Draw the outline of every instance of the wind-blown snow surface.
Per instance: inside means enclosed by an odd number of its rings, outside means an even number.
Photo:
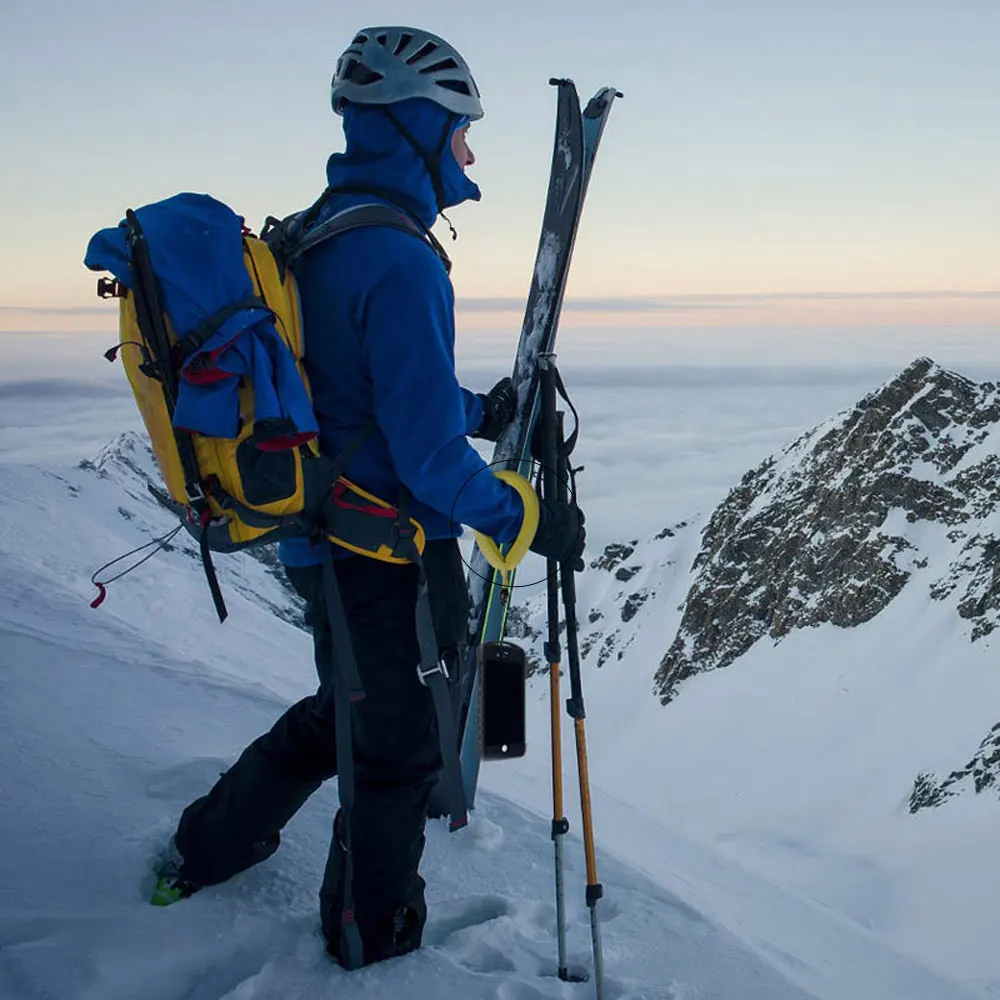
[[[291,823],[278,856],[246,875],[164,911],[147,904],[150,865],[186,801],[204,791],[249,740],[270,725],[286,703],[311,691],[311,645],[307,635],[263,606],[294,613],[286,593],[267,568],[245,556],[219,561],[232,615],[223,629],[213,620],[190,544],[180,545],[118,585],[100,611],[90,610],[89,571],[101,560],[170,523],[143,495],[141,472],[148,459],[134,436],[125,436],[92,467],[56,474],[38,468],[0,467],[0,702],[2,706],[0,806],[0,997],[230,999],[385,996],[528,999],[588,996],[588,986],[568,986],[556,980],[549,821],[497,797],[485,794],[470,829],[451,838],[438,823],[431,826],[426,866],[432,912],[422,953],[349,976],[330,962],[319,939],[315,899],[335,803],[335,788],[324,788]],[[602,859],[609,893],[603,912],[610,998],[730,997],[791,1000],[809,997],[769,961],[649,876],[608,857]],[[569,849],[571,959],[577,967],[590,962],[581,851],[575,842]],[[922,996],[939,996],[923,971],[890,958],[888,966]],[[655,831],[646,850],[669,850],[669,841]]]
[[[146,904],[149,864],[170,833],[182,804],[202,791],[283,708],[312,689],[309,640],[294,624],[297,607],[275,573],[245,555],[218,560],[232,616],[221,628],[214,619],[191,543],[183,541],[115,586],[102,609],[91,611],[89,575],[99,564],[171,526],[143,489],[149,458],[135,436],[126,435],[84,469],[0,464],[0,997],[180,1000],[404,996],[518,999],[591,997],[593,986],[561,984],[556,978],[544,684],[535,680],[529,756],[522,762],[484,767],[484,788],[471,829],[451,837],[432,823],[426,862],[432,915],[423,952],[349,976],[326,960],[318,934],[315,900],[336,790],[324,788],[290,824],[280,853],[256,870],[165,911]],[[885,773],[860,789],[861,820],[850,822],[855,779],[867,769],[866,748],[891,755],[897,735],[889,715],[859,744],[875,703],[862,666],[902,627],[909,633],[904,653],[950,654],[949,635],[928,618],[915,630],[905,615],[882,633],[827,634],[821,644],[796,648],[792,637],[772,656],[692,681],[701,688],[666,710],[652,694],[652,676],[680,618],[671,612],[685,590],[698,536],[693,523],[649,544],[656,557],[627,582],[675,595],[635,610],[636,641],[599,670],[590,660],[585,678],[601,874],[608,892],[602,908],[609,998],[932,1000],[988,995],[994,969],[982,935],[962,951],[971,915],[990,912],[947,897],[957,865],[929,848],[965,853],[984,862],[982,846],[996,831],[996,808],[975,800],[960,814],[903,815],[915,754],[896,762],[899,808],[884,815]],[[581,847],[575,836],[569,846],[570,945],[573,965],[590,964]],[[585,608],[614,597],[608,574],[587,573],[581,582]],[[905,656],[875,684],[890,697],[910,688]],[[567,746],[566,777],[573,833],[578,833],[571,748]],[[802,654],[843,668],[807,675],[796,667]],[[825,827],[839,814],[850,838],[827,839]],[[952,698],[968,699],[983,672]]]

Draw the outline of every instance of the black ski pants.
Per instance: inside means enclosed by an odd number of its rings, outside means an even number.
[[[419,869],[429,797],[441,762],[432,698],[417,676],[419,653],[415,628],[416,569],[357,556],[336,561],[336,571],[366,698],[352,705],[353,748],[356,767],[356,800],[351,816],[355,917],[363,941],[365,964],[418,948],[426,915]],[[271,730],[253,742],[207,795],[187,806],[175,837],[184,876],[204,885],[219,883],[270,855],[278,846],[279,832],[320,784],[337,773],[336,734],[333,692],[334,648],[324,597],[322,567],[286,567],[289,578],[306,602],[306,621],[313,633],[319,691],[289,708]],[[335,831],[319,896],[322,927],[331,954],[340,958],[343,853]],[[457,558],[457,547],[451,542],[448,554],[448,563]]]

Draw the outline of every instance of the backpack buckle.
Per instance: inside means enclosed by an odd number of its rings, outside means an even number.
[[[97,282],[97,296],[103,299],[114,298],[120,298],[124,296],[124,287],[116,278],[100,277]]]
[[[408,521],[405,526],[398,520],[394,523],[395,539],[392,548],[393,557],[415,561],[413,554],[416,544],[416,531],[412,521]],[[417,559],[419,559],[419,549],[417,549]]]
[[[436,674],[440,674],[447,683],[451,679],[449,671],[443,659],[439,659],[433,667],[425,668],[421,665],[417,665],[417,674],[420,682],[425,688],[429,686],[428,679]]]

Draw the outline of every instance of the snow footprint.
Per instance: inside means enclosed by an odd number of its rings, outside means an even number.
[[[483,896],[469,900],[436,907],[437,914],[425,932],[425,940],[430,944],[440,946],[455,963],[480,975],[508,975],[520,971],[511,954],[509,920],[490,928],[493,922],[512,915],[515,909],[511,902],[500,896]]]
[[[513,910],[512,904],[504,897],[487,895],[459,901],[448,901],[434,904],[431,917],[424,931],[424,943],[433,946],[439,946],[444,944],[454,935],[462,931],[485,924],[511,914]]]

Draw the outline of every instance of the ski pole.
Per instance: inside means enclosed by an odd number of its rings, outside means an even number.
[[[603,895],[603,887],[598,878],[594,837],[585,728],[585,710],[580,672],[577,633],[575,571],[564,564],[561,568],[561,582],[567,634],[566,641],[570,672],[571,696],[567,703],[567,712],[574,721],[587,878],[586,901],[589,909],[595,969],[596,993],[598,1000],[603,1000],[603,956],[597,904]],[[566,484],[561,480],[563,489]]]
[[[603,896],[603,887],[598,878],[594,837],[585,726],[585,711],[580,670],[576,602],[575,569],[563,563],[559,568],[565,619],[567,655],[570,677],[571,695],[566,704],[567,712],[574,721],[587,878],[586,901],[589,910],[594,959],[596,994],[598,1000],[604,1000],[603,954],[597,904]],[[565,446],[561,411],[556,420],[558,462],[557,471],[557,499],[564,501],[569,500],[569,484],[573,474],[569,451]]]
[[[564,884],[563,839],[569,829],[563,805],[560,674],[561,649],[559,637],[559,605],[558,562],[550,558],[547,562],[548,637],[544,650],[549,669],[550,689],[552,775],[553,808],[551,834],[554,845],[556,908],[558,951],[558,977],[564,981],[570,981],[567,959]],[[542,478],[543,496],[547,499],[556,497],[557,442],[555,410],[554,354],[541,354],[539,360],[541,403],[541,428],[543,435]]]
[[[596,995],[599,1000],[604,1000],[603,955],[597,905],[603,894],[603,887],[598,880],[594,839],[585,729],[585,711],[580,670],[576,608],[575,569],[564,563],[559,566],[563,608],[565,616],[567,652],[572,696],[566,702],[567,712],[574,721],[587,878],[586,901],[589,909],[594,960]],[[556,387],[560,382],[553,355],[549,354],[540,365],[540,380],[546,451],[546,473],[556,492],[547,496],[563,502],[569,499],[569,485],[573,475],[569,459],[573,444],[565,441],[562,412],[556,412]],[[552,627],[552,604],[550,599],[550,636]],[[554,579],[549,577],[550,588]]]

